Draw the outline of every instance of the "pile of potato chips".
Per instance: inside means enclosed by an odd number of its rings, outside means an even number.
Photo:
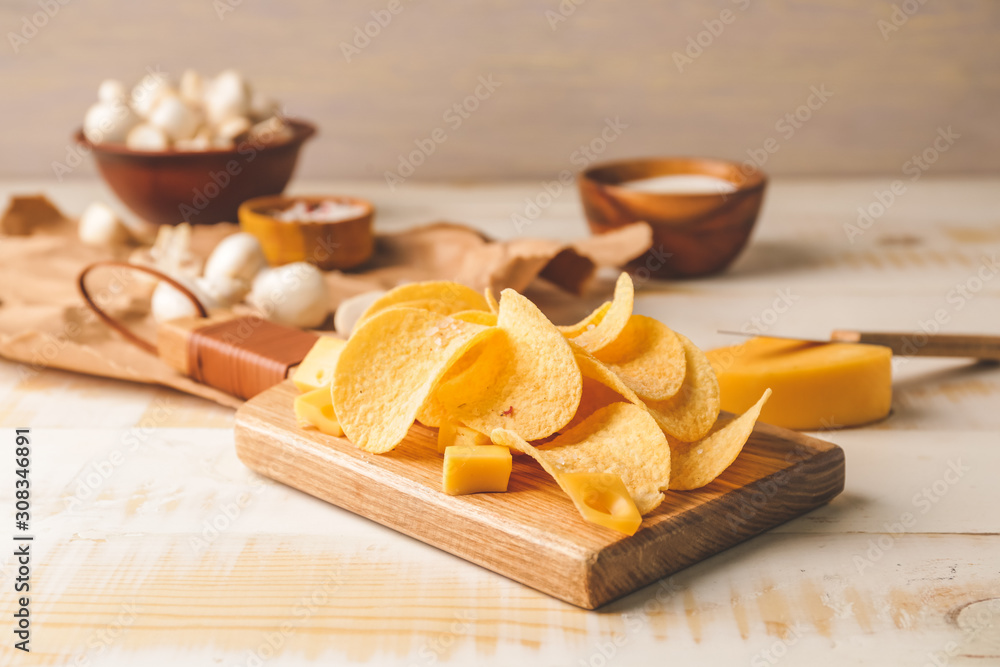
[[[741,417],[720,417],[719,386],[709,361],[690,341],[657,320],[633,313],[633,281],[624,272],[617,281],[614,297],[578,324],[559,328],[550,322],[529,299],[512,290],[503,291],[499,303],[462,285],[443,281],[407,284],[391,291],[370,306],[339,355],[332,381],[332,407],[346,437],[358,447],[373,453],[386,453],[401,443],[415,420],[433,428],[452,421],[486,435],[494,443],[531,456],[559,482],[561,476],[582,473],[600,473],[618,476],[641,515],[653,511],[664,499],[663,491],[696,489],[710,483],[736,459],[747,440],[769,392]]]

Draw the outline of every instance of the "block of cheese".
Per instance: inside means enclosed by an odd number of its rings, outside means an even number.
[[[630,535],[635,534],[643,519],[620,477],[610,473],[563,473],[558,476],[558,484],[570,497],[585,520]]]
[[[458,445],[447,447],[444,453],[443,478],[442,490],[449,495],[459,495],[484,492],[505,492],[507,487],[512,468],[512,458],[508,448],[494,445],[471,446]]]
[[[294,411],[299,425],[304,428],[313,427],[325,434],[343,438],[344,432],[337,418],[332,401],[331,385],[328,384],[317,389],[301,394],[294,399]]]
[[[739,345],[715,349],[707,353],[719,380],[722,410],[741,414],[757,401],[765,389],[771,388],[773,393],[760,415],[761,421],[792,429],[811,430],[859,425],[879,420],[889,414],[891,403],[891,349],[882,346],[839,343],[817,343],[762,337],[758,337]]]
[[[447,447],[458,445],[459,446],[480,446],[492,444],[490,437],[473,429],[448,419],[441,423],[438,435],[438,449],[439,453],[443,453]]]
[[[329,336],[322,336],[316,342],[293,373],[292,378],[293,382],[301,392],[313,391],[325,385],[329,385],[332,380],[334,371],[341,352],[346,344],[345,340]]]

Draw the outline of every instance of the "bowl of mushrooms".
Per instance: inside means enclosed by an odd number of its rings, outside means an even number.
[[[280,194],[292,176],[302,144],[317,132],[313,124],[282,116],[276,103],[253,92],[248,82],[236,70],[227,70],[212,78],[204,78],[193,70],[187,70],[176,85],[160,72],[150,72],[130,91],[120,81],[106,80],[99,86],[97,102],[89,108],[75,139],[85,150],[92,153],[102,177],[119,199],[139,217],[156,224],[210,224],[222,221],[235,221],[240,203],[253,197]]]

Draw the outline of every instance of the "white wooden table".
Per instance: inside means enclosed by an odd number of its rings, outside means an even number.
[[[249,472],[233,454],[232,411],[168,390],[50,371],[20,381],[15,364],[0,361],[2,540],[12,537],[14,427],[33,428],[34,550],[32,589],[33,654],[11,650],[14,561],[3,547],[0,663],[60,665],[297,665],[301,664],[454,665],[807,664],[1000,665],[1000,368],[954,361],[912,360],[897,364],[893,416],[874,427],[823,433],[847,451],[847,490],[831,504],[593,613],[580,610]],[[778,182],[773,184],[753,244],[728,274],[706,280],[642,284],[636,310],[662,319],[705,348],[732,342],[716,332],[760,320],[769,332],[822,336],[834,328],[914,329],[943,309],[951,332],[1000,332],[1000,182],[994,179],[915,182],[853,245],[844,230],[892,179],[844,182]],[[442,218],[471,223],[498,237],[516,234],[509,218],[542,190],[540,184],[481,187],[406,186],[391,194],[380,184],[313,184],[296,190],[355,193],[377,202],[380,228],[391,229]],[[538,217],[528,234],[569,238],[586,233],[575,194],[567,191]],[[43,189],[71,213],[102,192],[96,182],[75,184],[5,183],[0,194]]]

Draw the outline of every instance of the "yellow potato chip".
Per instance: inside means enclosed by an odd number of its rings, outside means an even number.
[[[572,339],[578,336],[584,332],[593,328],[604,318],[613,303],[609,301],[604,303],[579,322],[574,324],[557,327],[566,337]]]
[[[497,320],[497,316],[495,313],[481,310],[468,310],[455,313],[450,316],[460,320],[486,326],[496,326]]]
[[[577,426],[596,411],[613,403],[622,401],[623,397],[617,392],[603,383],[584,374],[582,380],[582,391],[580,404],[573,418],[560,432],[564,432]],[[553,440],[562,433],[557,432],[548,438],[534,441],[535,446],[540,446]],[[640,400],[639,402],[640,407],[644,407]]]
[[[663,401],[645,401],[660,427],[669,435],[686,442],[693,442],[705,436],[716,422],[720,411],[720,398],[719,385],[713,369],[705,354],[683,335],[676,334],[684,349],[686,364],[685,377],[681,388],[674,397]]]
[[[754,406],[739,417],[731,416],[719,418],[708,435],[697,442],[687,443],[669,439],[671,451],[672,469],[669,487],[672,490],[687,490],[701,488],[716,479],[735,461],[751,434],[762,409],[771,393],[769,388]]]
[[[489,311],[495,314],[499,313],[499,305],[494,296],[491,289],[487,286],[484,290],[484,297],[488,307]]]
[[[594,353],[603,349],[614,341],[621,333],[632,315],[634,300],[634,289],[632,281],[629,275],[623,271],[619,277],[616,284],[613,301],[607,311],[592,328],[588,326],[583,332],[572,338],[573,342],[589,352]]]
[[[440,427],[449,417],[448,411],[437,397],[437,393],[444,386],[454,381],[470,390],[483,389],[494,381],[499,374],[509,350],[509,345],[504,337],[498,335],[483,340],[469,347],[463,355],[446,371],[431,394],[426,398],[417,415],[417,421],[429,427]],[[474,364],[478,365],[475,372],[466,374]],[[469,398],[474,395],[468,392],[465,398]],[[468,312],[486,312],[484,311],[464,311]]]
[[[687,365],[684,384],[675,396],[665,401],[644,401],[616,374],[608,367],[581,348],[574,346],[574,352],[583,376],[594,379],[613,390],[629,402],[646,408],[666,434],[687,442],[697,440],[707,434],[717,419],[720,409],[718,382],[703,352],[681,334],[675,334],[684,346]]]
[[[492,431],[491,438],[494,443],[524,452],[537,460],[557,481],[561,473],[606,473],[619,476],[627,489],[640,513],[644,515],[656,508],[664,498],[662,491],[668,488],[671,471],[671,452],[666,438],[648,412],[630,403],[617,402],[598,410],[579,425],[563,434],[541,449],[534,447],[509,430],[499,429]]]
[[[686,358],[684,347],[675,333],[665,325],[657,320],[641,315],[632,315],[617,339],[593,355],[617,375],[641,398],[649,400],[666,400],[677,394],[683,383],[686,372]]]
[[[485,338],[496,335],[497,329],[458,320],[425,310],[406,308],[391,308],[375,315],[357,328],[341,353],[334,375],[332,399],[335,412],[347,437],[358,447],[374,453],[390,451],[402,441],[420,409],[440,378],[469,348]]]
[[[462,284],[450,281],[426,281],[400,285],[378,298],[360,317],[354,330],[377,313],[393,306],[400,306],[407,302],[407,307],[423,308],[443,314],[449,314],[467,310],[489,310],[488,305],[484,297],[474,290]]]
[[[501,294],[497,324],[493,330],[502,334],[484,346],[481,356],[458,377],[441,384],[435,392],[436,397],[454,419],[483,433],[490,433],[496,428],[506,428],[529,440],[545,438],[568,424],[576,412],[582,394],[582,376],[569,343],[531,301],[509,288]]]

